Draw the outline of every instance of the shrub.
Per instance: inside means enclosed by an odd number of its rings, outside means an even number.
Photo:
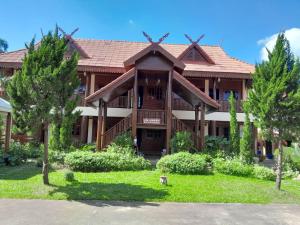
[[[253,172],[253,166],[242,163],[239,159],[227,159],[215,158],[213,162],[214,166],[214,170],[220,173],[227,174],[227,175],[244,176],[251,176]]]
[[[8,153],[10,164],[14,166],[19,165],[27,161],[28,155],[25,146],[18,142],[13,141],[10,145],[9,151]],[[5,154],[3,153],[3,151],[1,155]]]
[[[50,163],[54,163],[55,161],[55,163],[64,164],[65,158],[65,157],[67,153],[63,151],[51,149],[49,149],[49,161]]]
[[[288,171],[290,170],[297,171],[295,170],[300,171],[300,148],[296,146],[294,147],[285,147],[283,151],[283,161],[284,171]],[[277,158],[278,154],[278,148],[275,152],[275,155]]]
[[[125,145],[125,146],[118,145],[115,143],[111,143],[113,144],[108,145],[106,149],[107,152],[120,154],[125,155],[133,156],[135,154],[134,152],[134,148],[133,150],[132,146]]]
[[[64,176],[65,180],[71,182],[75,180],[74,173],[71,171],[66,171],[64,174]]]
[[[253,172],[253,176],[256,178],[260,179],[267,180],[275,181],[276,177],[276,176],[275,172],[271,169],[261,166],[256,166],[258,165],[254,166]]]
[[[146,160],[142,157],[133,156],[120,154],[113,152],[100,152],[96,153],[86,152],[75,151],[66,155],[65,160],[66,165],[71,169],[75,171],[93,172],[112,171],[136,170],[150,169],[151,165],[150,161]]]
[[[24,145],[24,149],[26,152],[28,158],[38,158],[42,156],[44,151],[44,146],[45,145],[34,142],[29,142]]]
[[[93,143],[89,143],[91,144],[86,144],[80,147],[79,150],[82,151],[86,151],[95,152],[96,150],[96,145]]]
[[[133,141],[133,140],[130,133],[128,132],[126,132],[122,134],[117,136],[113,141],[113,143],[114,143],[119,146],[125,147],[132,148],[134,144]]]
[[[206,157],[199,154],[193,154],[186,152],[181,152],[174,154],[165,156],[160,159],[157,164],[157,168],[164,173],[170,173],[189,174],[206,174],[208,171],[208,164],[206,161]]]
[[[229,147],[229,142],[226,138],[217,136],[206,136],[205,139],[205,147],[203,152],[210,155],[210,156],[214,158],[217,157],[225,157],[229,155],[230,154]]]
[[[36,162],[36,166],[39,167],[43,167],[43,158],[39,157],[41,158],[37,158]]]
[[[193,141],[192,141],[190,132],[184,131],[179,131],[181,132],[176,132],[174,136],[171,140],[171,149],[172,153],[182,152],[187,152],[192,150],[194,146],[193,145]]]

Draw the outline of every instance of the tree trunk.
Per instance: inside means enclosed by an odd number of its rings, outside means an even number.
[[[276,185],[276,189],[279,190],[281,189],[282,172],[282,165],[283,149],[282,142],[280,139],[279,144],[279,152],[277,162],[277,170]]]
[[[49,184],[48,171],[48,142],[49,144],[48,136],[49,128],[48,123],[45,123],[44,126],[44,151],[43,168],[43,172],[42,170],[43,176],[43,181],[45,185],[47,185]]]

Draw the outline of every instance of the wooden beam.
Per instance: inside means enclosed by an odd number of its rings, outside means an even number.
[[[104,135],[106,131],[107,115],[107,103],[105,102],[103,102],[103,119],[101,133],[101,149],[105,148],[104,147]]]
[[[195,106],[195,126],[196,140],[194,140],[196,149],[199,150],[200,147],[199,142],[200,144],[199,135],[199,106],[197,106],[199,105]]]
[[[132,118],[132,137],[135,138],[137,133],[137,112],[138,90],[138,77],[137,70],[135,70],[134,84],[133,93],[133,101]]]
[[[5,139],[5,149],[4,149],[6,153],[9,151],[10,144],[11,134],[11,126],[12,120],[11,113],[7,113],[6,124]]]
[[[200,130],[200,149],[202,150],[204,149],[205,135],[205,103],[202,102],[201,105],[201,115]]]
[[[102,134],[102,128],[103,118],[103,114],[102,105],[103,107],[102,101],[103,100],[99,99],[98,111],[97,124],[97,131],[96,148],[98,150],[100,150],[102,145],[101,146]]]
[[[166,112],[167,122],[166,139],[166,147],[167,153],[168,155],[171,151],[170,146],[171,135],[172,131],[172,86],[173,74],[173,70],[169,71],[168,81],[167,90],[167,114]]]
[[[211,121],[211,123],[212,129],[211,127],[212,131],[212,136],[216,136],[216,121]]]
[[[87,141],[87,128],[88,120],[87,116],[82,116],[81,125],[81,129],[80,133],[81,138],[81,142],[86,143]],[[85,94],[85,98],[88,97],[89,93],[90,76],[86,74],[86,73],[85,71],[84,75],[86,78],[86,85]],[[87,100],[84,100],[84,104],[85,108],[87,104],[86,101]]]

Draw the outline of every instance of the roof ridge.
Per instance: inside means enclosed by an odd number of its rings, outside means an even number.
[[[150,44],[149,42],[143,41],[138,41],[122,40],[118,40],[106,39],[102,39],[86,38],[73,38],[73,40],[78,41],[97,41],[106,42],[104,41],[111,42],[117,42],[134,43],[139,43]],[[163,42],[165,43],[161,43],[161,45],[179,45],[190,46],[190,44],[186,43],[188,44],[182,43],[169,43]],[[216,47],[220,47],[217,45],[202,44],[199,46]]]
[[[5,52],[0,53],[0,55],[3,55],[11,53],[19,52],[24,50],[28,50],[25,48],[20,49],[11,51]]]

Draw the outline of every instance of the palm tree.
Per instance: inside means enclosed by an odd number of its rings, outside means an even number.
[[[6,40],[0,38],[0,53],[6,52],[6,51],[8,48],[8,44]]]

